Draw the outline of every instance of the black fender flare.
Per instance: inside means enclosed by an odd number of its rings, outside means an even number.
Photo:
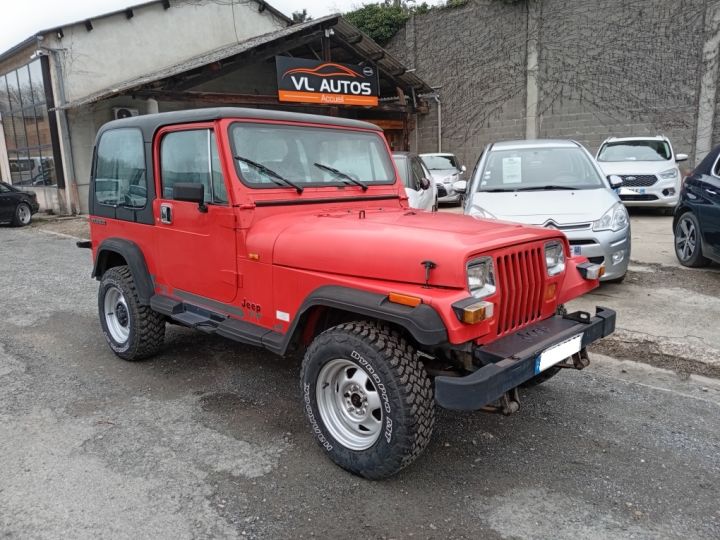
[[[130,269],[134,280],[140,302],[144,305],[150,305],[150,299],[154,294],[154,286],[152,277],[149,272],[147,266],[143,253],[139,246],[133,242],[125,239],[115,238],[108,238],[103,241],[98,248],[95,259],[92,273],[92,277],[100,280],[107,269],[108,254],[117,254],[123,257]]]
[[[427,346],[435,346],[448,342],[447,330],[442,319],[435,309],[426,303],[413,307],[389,302],[387,295],[346,287],[329,285],[320,287],[312,292],[301,305],[286,335],[286,340],[283,350],[287,347],[305,313],[317,306],[332,308],[395,324],[405,329],[419,344]]]

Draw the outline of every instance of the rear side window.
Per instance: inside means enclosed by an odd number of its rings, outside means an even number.
[[[228,204],[228,198],[214,134],[210,129],[181,131],[168,133],[163,139],[161,145],[161,170],[163,198],[169,200],[173,200],[173,186],[178,183],[201,183],[204,187],[205,203],[210,204]]]
[[[140,130],[132,128],[123,128],[105,132],[102,136],[97,151],[97,161],[95,179],[95,196],[98,203],[111,206],[122,206],[132,208],[144,208],[147,201],[147,183],[145,165],[144,144]]]
[[[131,208],[144,208],[147,201],[147,183],[145,165],[144,144],[140,130],[132,128],[123,128],[108,131],[103,134],[97,147],[97,160],[95,178],[95,198],[98,203],[115,207],[120,206]]]

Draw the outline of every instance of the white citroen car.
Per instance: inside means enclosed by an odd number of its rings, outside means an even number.
[[[617,175],[624,181],[617,193],[626,206],[641,206],[663,208],[667,214],[672,214],[679,201],[681,177],[677,163],[688,159],[686,154],[675,154],[669,140],[663,136],[641,137],[609,138],[603,142],[597,154],[597,161],[606,176]]]
[[[432,175],[438,189],[439,195],[438,201],[441,203],[462,203],[462,194],[454,191],[453,184],[461,179],[462,174],[466,171],[466,166],[458,166],[458,161],[455,155],[450,153],[424,153],[419,156]]]

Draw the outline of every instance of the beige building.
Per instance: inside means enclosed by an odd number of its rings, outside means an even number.
[[[369,38],[338,15],[297,24],[262,0],[235,0],[220,2],[209,0],[156,0],[104,15],[42,31],[0,55],[0,176],[2,180],[36,192],[42,208],[60,213],[86,212],[94,140],[98,127],[116,117],[197,107],[225,105],[274,108],[362,118],[384,126],[394,148],[405,149],[417,114],[428,106],[420,96],[431,91],[427,85]],[[277,56],[378,66],[380,104],[372,107],[359,107],[279,102],[275,66]]]

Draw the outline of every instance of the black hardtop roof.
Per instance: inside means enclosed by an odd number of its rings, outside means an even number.
[[[207,122],[225,118],[236,118],[279,121],[284,122],[298,122],[330,125],[347,128],[370,129],[378,131],[383,131],[377,126],[367,122],[345,118],[263,109],[255,109],[232,107],[211,108],[195,109],[135,116],[108,122],[101,127],[98,133],[98,137],[107,130],[121,128],[140,128],[146,140],[150,141],[154,134],[159,128],[170,125],[200,122]]]

